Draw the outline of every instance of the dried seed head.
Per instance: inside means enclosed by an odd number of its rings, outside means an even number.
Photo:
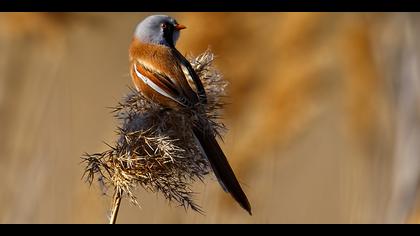
[[[203,83],[208,97],[208,101],[202,114],[192,114],[187,111],[175,111],[162,107],[148,99],[136,91],[131,90],[113,110],[115,117],[121,122],[117,129],[118,139],[114,145],[108,145],[110,149],[100,153],[86,154],[82,157],[86,165],[84,177],[91,184],[96,179],[105,193],[111,187],[122,195],[129,198],[135,205],[139,205],[133,190],[140,186],[147,190],[160,193],[171,202],[175,202],[182,206],[201,212],[200,208],[193,200],[193,193],[191,186],[194,180],[202,180],[211,170],[208,162],[202,154],[194,139],[191,126],[196,119],[193,115],[197,115],[207,120],[208,127],[204,127],[212,130],[218,135],[225,129],[219,118],[224,104],[221,99],[225,96],[227,83],[222,76],[213,66],[214,55],[208,50],[195,58],[189,58],[190,62]]]

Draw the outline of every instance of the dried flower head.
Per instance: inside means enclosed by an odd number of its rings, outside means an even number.
[[[110,149],[100,153],[86,154],[82,157],[86,165],[84,176],[91,185],[96,178],[106,194],[111,186],[116,196],[128,197],[134,204],[138,205],[137,199],[133,192],[139,185],[148,191],[160,193],[171,202],[175,202],[186,208],[190,208],[199,212],[203,212],[193,200],[193,193],[191,186],[194,180],[202,180],[211,170],[208,162],[201,152],[194,138],[191,127],[196,118],[186,110],[176,111],[165,108],[153,102],[138,92],[131,89],[130,93],[113,109],[116,118],[121,122],[117,128],[118,138],[114,145],[108,145]],[[219,118],[223,105],[222,99],[225,95],[227,83],[213,66],[214,55],[208,50],[195,58],[189,58],[192,66],[202,81],[207,93],[208,101],[202,114],[198,114],[201,118],[205,117],[208,128],[219,135],[225,129]]]

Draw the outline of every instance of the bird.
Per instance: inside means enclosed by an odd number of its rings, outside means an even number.
[[[180,36],[180,31],[187,28],[171,17],[166,15],[152,15],[147,17],[137,24],[129,49],[130,74],[133,83],[137,91],[153,101],[168,109],[186,109],[194,112],[202,109],[207,102],[207,97],[206,92],[200,79],[187,59],[177,50],[175,46]],[[217,179],[224,191],[229,193],[239,204],[244,209],[251,215],[252,215],[250,202],[240,185],[224,153],[217,141],[214,132],[203,129],[202,121],[192,125],[192,130],[196,140],[203,154],[207,159]]]

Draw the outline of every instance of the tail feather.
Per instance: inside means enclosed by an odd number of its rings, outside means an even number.
[[[234,173],[228,162],[226,157],[223,152],[216,140],[214,135],[209,133],[205,133],[202,129],[194,126],[193,131],[209,161],[214,172],[220,184],[225,191],[230,193],[235,200],[251,215],[251,206],[237,179],[236,178]]]

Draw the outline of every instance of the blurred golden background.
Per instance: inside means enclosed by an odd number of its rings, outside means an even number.
[[[420,223],[419,181],[420,177],[420,14],[403,13],[170,13],[188,28],[182,34],[177,46],[182,53],[196,55],[209,47],[217,56],[216,65],[230,83],[228,105],[224,117],[229,130],[222,145],[253,206],[253,217],[245,213],[219,186],[213,177],[195,185],[197,201],[206,212],[204,216],[167,203],[161,196],[139,190],[138,195],[142,210],[124,200],[117,223]],[[0,13],[0,223],[106,223],[111,197],[103,196],[96,184],[90,187],[81,179],[83,171],[80,156],[85,152],[99,152],[105,149],[103,142],[113,142],[116,138],[114,131],[115,122],[109,109],[126,93],[131,82],[128,73],[128,48],[135,25],[148,13]]]

